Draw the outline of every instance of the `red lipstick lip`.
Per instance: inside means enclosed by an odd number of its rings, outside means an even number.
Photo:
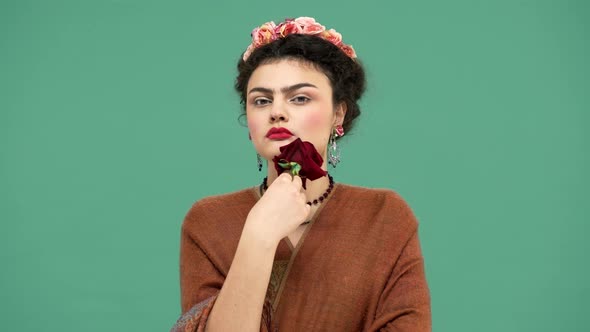
[[[272,139],[285,139],[290,137],[294,135],[287,129],[282,127],[278,127],[280,128],[272,128],[267,132],[266,137]]]
[[[269,139],[276,140],[280,140],[287,139],[293,136],[293,135],[285,133],[274,133],[276,134],[271,134],[267,136]]]

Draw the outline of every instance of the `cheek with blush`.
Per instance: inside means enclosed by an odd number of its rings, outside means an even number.
[[[324,141],[327,139],[330,132],[331,123],[332,119],[327,116],[325,112],[315,112],[308,115],[303,122],[306,134],[308,139],[311,140],[314,145],[324,160],[326,160],[326,155],[327,141]]]
[[[306,118],[304,122],[305,129],[309,129],[311,135],[311,132],[321,131],[326,129],[329,127],[330,119],[326,117],[326,115],[322,112],[315,112],[310,114]]]
[[[258,127],[257,123],[250,118],[248,118],[247,123],[248,128],[249,132],[252,136],[257,136]]]

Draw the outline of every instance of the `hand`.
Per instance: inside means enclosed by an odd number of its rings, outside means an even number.
[[[273,243],[277,243],[283,238],[292,232],[302,223],[306,220],[310,213],[311,208],[306,202],[306,197],[302,189],[302,179],[298,176],[293,176],[288,173],[282,173],[273,182],[262,197],[254,206],[250,211],[246,223],[246,227],[253,231],[263,239]]]

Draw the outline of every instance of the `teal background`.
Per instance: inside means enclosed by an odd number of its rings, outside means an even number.
[[[236,61],[249,42],[250,29],[268,20],[280,21],[287,17],[310,16],[343,34],[345,42],[353,44],[367,71],[369,86],[356,129],[342,141],[343,162],[332,172],[338,182],[395,189],[409,202],[421,223],[420,233],[432,297],[434,331],[586,331],[590,323],[588,243],[590,213],[589,194],[590,10],[588,1],[369,1],[225,2],[112,0],[108,1],[1,1],[0,15],[0,331],[167,331],[179,316],[178,260],[180,225],[191,204],[201,197],[241,189],[261,182],[246,128],[238,124],[239,100],[233,89]]]

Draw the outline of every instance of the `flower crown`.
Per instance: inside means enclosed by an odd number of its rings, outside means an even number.
[[[353,59],[356,58],[356,54],[352,46],[342,43],[342,35],[333,29],[328,30],[322,25],[315,21],[315,19],[310,17],[300,17],[295,19],[287,19],[283,22],[277,25],[272,21],[266,23],[261,26],[254,29],[251,34],[252,38],[252,42],[243,54],[244,62],[256,48],[270,43],[277,39],[286,37],[288,35],[295,34],[314,35],[330,42],[338,47],[348,56]]]

